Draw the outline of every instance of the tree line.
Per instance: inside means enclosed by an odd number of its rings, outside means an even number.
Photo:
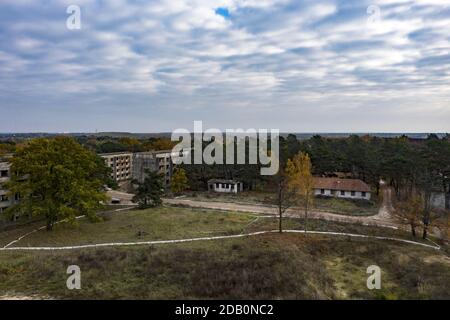
[[[441,138],[431,133],[427,139],[411,139],[405,136],[394,138],[386,138],[352,135],[347,138],[327,138],[317,135],[309,139],[300,140],[293,134],[280,138],[280,173],[274,176],[260,176],[260,165],[215,164],[184,165],[191,190],[207,190],[207,180],[219,178],[242,181],[247,190],[263,190],[272,192],[280,197],[288,198],[288,190],[284,195],[283,185],[287,184],[284,177],[289,169],[287,165],[301,155],[308,155],[311,162],[311,174],[317,176],[343,176],[362,180],[369,184],[378,196],[380,189],[380,182],[383,181],[392,188],[396,219],[400,222],[410,225],[414,236],[419,225],[423,231],[423,238],[427,237],[428,230],[433,223],[436,227],[443,223],[448,226],[448,212],[450,208],[450,135]],[[437,193],[443,197],[442,211],[433,207],[433,197]],[[280,215],[286,205],[280,204]],[[248,144],[245,151],[248,160]]]
[[[183,165],[175,175],[174,180],[173,192],[180,193],[188,186],[192,190],[207,190],[207,181],[214,178],[241,180],[247,190],[266,190],[285,198],[292,192],[309,192],[302,181],[312,175],[321,176],[332,176],[342,173],[348,177],[361,179],[373,187],[375,192],[379,192],[381,179],[392,188],[395,208],[395,214],[398,220],[410,226],[414,236],[417,228],[421,228],[425,239],[429,229],[437,221],[448,225],[448,212],[450,208],[450,141],[449,136],[440,139],[435,135],[430,135],[426,140],[414,140],[403,136],[396,138],[383,138],[353,135],[347,138],[325,138],[318,135],[306,140],[298,140],[294,134],[280,138],[280,172],[273,176],[260,176],[260,165],[217,164]],[[76,214],[83,213],[90,215],[94,212],[103,198],[102,186],[111,183],[110,173],[101,159],[87,141],[81,141],[84,145],[80,145],[74,138],[64,137],[50,138],[42,138],[29,140],[19,144],[7,143],[0,149],[3,153],[14,151],[14,156],[11,160],[13,167],[11,181],[6,187],[21,196],[22,202],[11,210],[47,216],[49,230],[60,217],[73,219]],[[444,205],[442,212],[433,208],[433,196],[436,192],[444,196]],[[136,141],[127,139],[120,142],[128,145],[131,150]],[[157,201],[143,197],[143,205]],[[169,147],[168,142],[160,139],[158,143],[162,143],[161,147]],[[285,183],[288,175],[290,183]],[[145,195],[145,187],[140,191]],[[284,191],[286,185],[291,186]],[[281,204],[281,209],[287,205]]]

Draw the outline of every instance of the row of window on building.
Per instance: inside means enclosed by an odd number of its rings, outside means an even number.
[[[345,196],[346,195],[346,191],[344,190],[340,190],[339,193],[341,196]],[[320,189],[320,193],[321,195],[325,195],[325,189]],[[334,195],[336,195],[338,191],[334,190],[331,190],[331,194]],[[351,196],[356,196],[356,191],[350,191]],[[365,192],[361,192],[361,196],[364,197],[366,197],[367,193]]]

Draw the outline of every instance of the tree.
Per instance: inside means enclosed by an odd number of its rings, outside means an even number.
[[[440,238],[444,243],[449,241],[450,227],[450,212],[449,210],[439,209],[434,209],[436,218],[435,221],[435,226],[439,231]]]
[[[416,228],[420,226],[423,214],[424,208],[424,202],[422,197],[418,194],[413,194],[405,200],[396,200],[394,204],[394,211],[392,212],[393,216],[398,222],[402,224],[409,225],[411,229],[412,236],[416,238]]]
[[[186,172],[184,169],[180,168],[176,168],[172,177],[171,186],[171,190],[176,194],[180,193],[186,190],[188,186],[188,181],[187,177]]]
[[[288,182],[288,178],[285,173],[280,169],[277,175],[275,176],[275,180],[277,188],[276,191],[275,204],[277,208],[279,219],[279,233],[283,233],[283,216],[286,211],[294,204],[295,194],[291,188],[289,188]]]
[[[140,141],[138,139],[129,137],[123,137],[119,139],[118,142],[126,147],[129,152],[139,152],[143,151],[142,145]]]
[[[8,214],[18,214],[25,213],[29,215],[45,217],[48,231],[52,230],[55,223],[60,220],[66,219],[70,222],[74,222],[76,216],[85,215],[92,220],[96,218],[95,212],[107,198],[102,189],[108,175],[108,169],[100,158],[76,142],[73,138],[65,137],[58,137],[50,139],[42,138],[32,140],[25,145],[18,148],[16,153],[11,160],[11,181],[6,184],[6,188],[10,190],[10,194],[19,194],[21,199],[20,203],[7,210]]]
[[[308,154],[302,152],[294,156],[293,160],[289,159],[286,167],[286,171],[288,178],[288,187],[290,191],[294,193],[297,197],[299,204],[303,207],[304,211],[305,223],[305,233],[308,229],[307,225],[308,223],[308,212],[313,203],[313,199],[314,195],[313,190],[313,184],[312,167],[310,158]]]
[[[138,186],[136,194],[133,198],[133,202],[138,203],[139,208],[143,209],[151,207],[155,207],[160,206],[162,202],[161,198],[164,193],[163,184],[162,180],[163,176],[156,172],[146,169],[146,176],[143,183],[138,183]]]
[[[5,141],[7,142],[0,142],[0,156],[2,156],[9,153],[13,153],[14,152],[16,148],[16,144],[14,142],[10,141]]]
[[[148,151],[153,150],[159,151],[162,150],[170,150],[177,144],[168,138],[161,137],[159,138],[151,138],[145,142],[143,144],[143,149]]]
[[[100,143],[97,146],[97,152],[100,153],[109,153],[122,152],[127,151],[127,146],[124,145],[117,142],[111,141],[108,141]]]

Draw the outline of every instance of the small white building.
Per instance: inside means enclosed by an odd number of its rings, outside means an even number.
[[[243,191],[243,183],[238,181],[232,180],[231,180],[212,179],[208,181],[208,190],[211,191],[225,193],[237,193]]]
[[[322,196],[342,198],[351,199],[359,199],[370,200],[371,196],[371,192],[370,188],[366,183],[361,180],[357,179],[346,179],[332,178],[314,177],[314,194],[317,196]]]

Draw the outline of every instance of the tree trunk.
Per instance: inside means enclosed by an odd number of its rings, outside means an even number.
[[[283,232],[282,227],[282,220],[283,208],[282,210],[283,200],[282,188],[281,181],[278,186],[278,201],[279,219],[279,233],[281,233]]]
[[[46,224],[46,231],[51,231],[53,230],[54,222],[52,217],[48,216],[47,215]]]
[[[425,206],[424,204],[425,209],[423,215],[423,234],[422,238],[425,240],[427,237],[428,227],[430,223],[430,212],[431,192],[428,190],[426,190],[425,195]]]
[[[411,225],[411,229],[412,235],[415,239],[416,237],[416,233],[415,226],[413,225]]]
[[[427,238],[427,233],[428,225],[424,224],[423,231],[423,237],[422,235],[423,240],[426,240]]]
[[[282,210],[280,206],[279,211],[279,233],[282,233],[283,232],[282,227]]]
[[[308,203],[306,203],[305,208],[305,221],[304,225],[305,231],[305,235],[307,234],[308,228]]]
[[[445,195],[445,208],[446,210],[450,210],[450,189]]]

